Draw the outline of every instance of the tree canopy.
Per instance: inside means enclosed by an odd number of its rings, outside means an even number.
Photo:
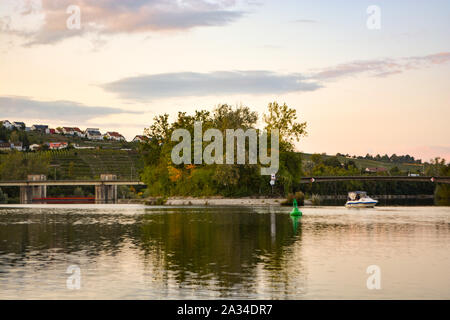
[[[241,196],[271,194],[270,176],[261,176],[260,172],[261,164],[249,164],[248,157],[248,143],[245,148],[247,160],[245,164],[191,164],[174,165],[171,160],[172,148],[178,143],[171,141],[172,132],[176,129],[185,129],[191,134],[192,146],[194,145],[194,125],[196,121],[202,122],[202,136],[205,131],[213,128],[219,130],[225,138],[227,129],[257,129],[258,113],[245,106],[231,107],[225,103],[216,107],[212,112],[205,110],[195,111],[193,115],[189,115],[185,112],[179,112],[176,120],[171,123],[167,114],[156,116],[151,126],[144,131],[148,138],[148,142],[141,145],[145,166],[142,175],[142,180],[148,185],[147,194],[153,196],[171,196],[175,195],[192,196],[209,196],[213,195],[234,196]],[[294,152],[294,142],[306,134],[306,123],[297,122],[296,110],[288,107],[285,103],[281,107],[275,102],[268,105],[268,114],[264,115],[265,128],[269,133],[274,129],[279,129],[280,135],[280,144],[279,167],[275,192],[282,194],[292,191],[293,185],[301,178],[301,161],[300,154]],[[203,141],[202,150],[211,142]],[[191,157],[195,156],[192,151]]]

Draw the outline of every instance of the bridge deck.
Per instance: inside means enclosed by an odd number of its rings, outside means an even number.
[[[325,182],[352,181],[410,181],[425,182],[446,183],[450,183],[450,177],[414,176],[317,176],[313,177],[302,177],[300,183]],[[146,185],[143,182],[134,180],[46,180],[42,181],[0,181],[0,187],[10,187],[15,186],[19,187],[32,186],[84,186],[117,185]]]
[[[145,185],[142,181],[112,180],[108,181],[94,180],[45,180],[43,181],[0,181],[0,187],[10,187],[15,186],[19,187],[32,186],[43,186],[41,185],[50,186],[87,186],[110,185]]]
[[[406,181],[425,182],[446,183],[450,183],[450,177],[443,177],[421,176],[315,176],[313,177],[307,177],[301,178],[300,183],[327,182],[348,181]]]

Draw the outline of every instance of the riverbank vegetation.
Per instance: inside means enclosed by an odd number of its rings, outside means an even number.
[[[147,196],[210,196],[219,195],[229,197],[236,197],[256,195],[286,194],[293,191],[302,174],[301,167],[301,154],[294,152],[294,143],[306,134],[306,122],[297,121],[296,110],[275,102],[269,104],[267,112],[263,117],[264,129],[270,134],[271,130],[278,129],[280,133],[279,159],[280,163],[277,175],[277,184],[273,191],[270,185],[270,176],[264,176],[260,174],[261,164],[248,164],[248,146],[246,146],[246,164],[242,165],[191,164],[187,165],[174,165],[171,160],[172,149],[177,143],[170,140],[173,131],[180,128],[188,130],[191,134],[192,142],[194,146],[194,125],[195,121],[201,121],[203,132],[211,128],[218,129],[225,137],[225,130],[230,129],[258,129],[257,124],[259,115],[244,106],[233,108],[228,105],[220,105],[211,112],[204,110],[195,111],[194,115],[189,115],[184,112],[179,112],[178,117],[174,122],[169,123],[168,114],[160,115],[154,118],[154,122],[145,132],[150,139],[148,143],[141,145],[141,152],[144,158],[144,169],[141,178],[147,185]],[[209,143],[203,142],[203,150]],[[194,163],[191,151],[192,163]]]
[[[431,161],[431,165],[428,167],[427,174],[434,176],[450,176],[450,163],[446,163],[445,159],[436,158]],[[450,205],[450,184],[438,184],[434,192],[436,203],[442,205]]]
[[[111,149],[112,146],[100,145],[95,149],[69,149],[56,151],[16,152],[0,152],[0,180],[26,180],[28,174],[45,174],[49,180],[70,180],[99,179],[101,174],[107,173],[116,175],[118,179],[131,180],[141,178],[148,186],[144,193],[143,187],[119,187],[118,192],[120,198],[133,199],[145,197],[158,197],[165,198],[173,196],[205,197],[212,196],[234,197],[257,196],[273,197],[293,195],[301,191],[306,199],[319,203],[325,195],[346,195],[349,190],[364,190],[373,195],[433,195],[441,203],[450,203],[450,185],[434,184],[427,182],[370,182],[352,181],[299,184],[300,177],[309,176],[409,175],[450,176],[450,164],[439,158],[424,162],[408,155],[374,156],[368,155],[364,157],[338,153],[334,156],[325,154],[307,154],[294,151],[294,143],[306,135],[306,122],[299,121],[295,109],[274,102],[269,104],[265,114],[260,115],[244,106],[234,108],[227,105],[219,105],[213,111],[199,110],[190,115],[182,111],[174,121],[170,122],[167,114],[156,116],[151,126],[144,131],[149,139],[148,143],[133,143],[131,149]],[[269,130],[278,129],[281,134],[279,159],[280,163],[274,187],[269,184],[271,176],[264,176],[260,174],[261,165],[248,165],[248,143],[246,147],[246,165],[206,165],[202,164],[174,165],[171,160],[171,150],[178,142],[170,141],[173,130],[181,128],[188,130],[193,142],[195,121],[201,121],[203,133],[210,128],[217,128],[225,136],[225,129],[262,129]],[[39,134],[13,130],[3,130],[0,125],[0,138],[16,142],[28,143],[37,142],[41,138]],[[91,196],[94,191],[92,187],[48,187],[48,196]],[[0,201],[17,201],[19,193],[18,188],[4,187]],[[382,170],[368,173],[365,169],[369,167]],[[203,142],[202,150],[210,143]],[[60,139],[68,139],[61,135]]]

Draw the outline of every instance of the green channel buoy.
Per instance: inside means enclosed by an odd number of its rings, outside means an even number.
[[[293,204],[293,208],[290,214],[292,216],[302,216],[302,212],[298,209],[298,205],[296,200],[294,197]]]

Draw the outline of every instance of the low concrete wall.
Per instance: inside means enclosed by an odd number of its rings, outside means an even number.
[[[190,206],[188,205],[197,206],[267,206],[265,205],[279,206],[285,199],[277,198],[263,198],[259,199],[255,198],[220,198],[216,197],[212,198],[194,198],[188,197],[184,198],[178,197],[174,197],[166,199],[165,205],[172,206]],[[145,199],[118,199],[118,204],[150,204],[156,202],[156,198],[149,198]]]
[[[236,198],[232,199],[228,198],[219,199],[215,198],[195,199],[171,199],[169,198],[166,203],[166,205],[200,205],[205,206],[209,205],[214,206],[261,206],[269,205],[278,206],[284,199],[263,199],[241,198]]]

